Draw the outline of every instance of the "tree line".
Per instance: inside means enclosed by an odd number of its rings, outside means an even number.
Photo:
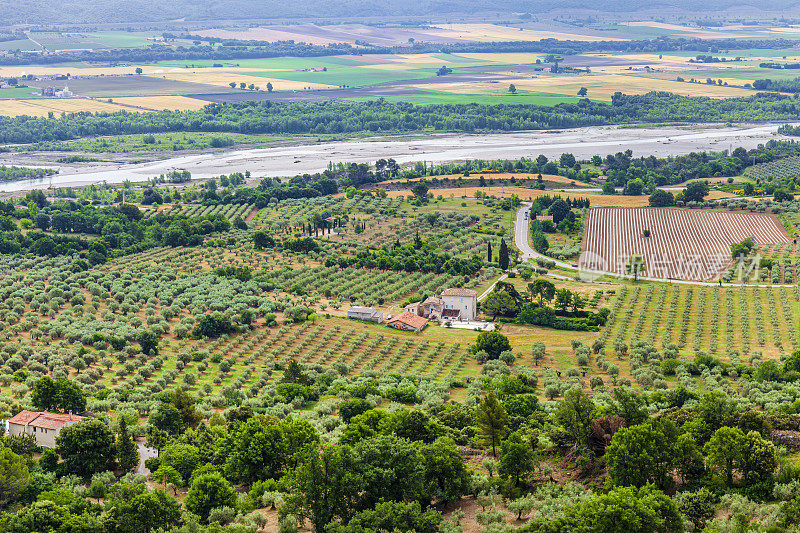
[[[50,51],[46,54],[21,53],[17,49],[0,56],[0,65],[48,64],[74,62],[121,62],[142,63],[171,60],[210,60],[214,61],[282,57],[321,57],[334,55],[460,53],[538,53],[559,56],[604,52],[639,53],[659,53],[673,51],[690,51],[716,53],[726,50],[767,49],[784,49],[794,47],[794,41],[787,39],[712,39],[661,37],[655,39],[582,41],[574,40],[543,39],[536,41],[515,41],[487,42],[473,41],[446,43],[417,41],[391,46],[376,45],[365,41],[354,45],[346,43],[313,44],[291,40],[274,41],[248,40],[202,36],[186,33],[178,37],[193,41],[192,45],[140,47]],[[166,39],[174,39],[176,35],[165,33]]]
[[[644,95],[615,94],[610,104],[583,99],[573,103],[562,103],[554,106],[526,105],[438,104],[415,105],[407,102],[390,103],[385,101],[349,102],[338,101],[277,103],[266,101],[208,105],[197,111],[162,111],[151,113],[131,113],[123,111],[112,113],[71,113],[52,118],[24,116],[0,117],[0,143],[26,143],[56,141],[104,135],[199,131],[256,134],[278,133],[285,134],[317,134],[433,130],[456,131],[507,131],[553,129],[594,125],[669,121],[692,122],[795,120],[800,116],[800,101],[785,95],[760,93],[747,97],[724,99],[679,96],[670,93],[652,92]]]

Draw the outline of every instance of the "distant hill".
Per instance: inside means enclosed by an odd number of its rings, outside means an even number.
[[[250,19],[325,18],[421,16],[431,16],[461,13],[468,14],[484,12],[537,13],[559,10],[596,10],[602,12],[633,12],[641,10],[652,11],[661,7],[697,12],[698,3],[693,0],[505,0],[484,1],[480,0],[295,0],[290,2],[274,0],[64,0],[57,2],[46,0],[0,0],[0,10],[3,22],[9,24],[35,24],[66,23],[80,24],[126,22],[160,22],[180,19],[193,20],[245,20]],[[784,10],[798,5],[798,0],[707,0],[701,4],[704,13],[712,13],[736,7],[743,7],[764,11]]]

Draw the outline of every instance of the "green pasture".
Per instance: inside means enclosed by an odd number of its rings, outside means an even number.
[[[28,39],[19,39],[21,40],[0,41],[0,50],[23,50],[21,51],[39,50],[42,48],[36,44]]]
[[[40,92],[38,89],[31,87],[19,87],[17,88],[6,88],[0,89],[0,99],[36,98],[40,96]]]
[[[147,37],[153,37],[155,33],[118,31],[107,31],[85,34],[90,38],[105,47],[120,48],[134,48],[147,46],[154,43]]]
[[[310,68],[336,67],[365,65],[369,63],[336,56],[326,56],[322,57],[286,57],[255,59],[211,60],[178,60],[160,61],[153,64],[159,66],[183,68],[189,66],[213,68],[213,64],[220,64],[226,67],[233,67],[271,69],[299,70]]]
[[[388,82],[428,78],[435,75],[436,68],[399,70],[385,70],[356,67],[339,67],[337,68],[330,68],[326,71],[306,72],[300,71],[251,73],[251,75],[265,77],[312,83],[316,83],[340,86],[344,85],[351,86],[365,86]]]

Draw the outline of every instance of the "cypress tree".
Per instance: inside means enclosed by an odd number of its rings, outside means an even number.
[[[137,447],[128,431],[125,419],[121,417],[119,423],[119,432],[116,440],[117,460],[121,470],[128,472],[137,467],[140,459]]]
[[[487,244],[487,261],[490,262],[492,261],[492,248],[491,241],[488,241]]]
[[[499,252],[499,256],[498,260],[500,268],[503,270],[507,270],[509,265],[509,254],[507,246],[503,238],[501,241]]]

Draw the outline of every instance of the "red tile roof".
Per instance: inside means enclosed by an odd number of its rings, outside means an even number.
[[[396,322],[399,322],[413,328],[418,330],[423,328],[428,322],[428,320],[410,312],[406,311],[399,314],[388,321],[387,325],[391,325]]]
[[[46,412],[22,411],[8,420],[8,424],[25,425],[50,429],[57,429],[69,422],[75,422],[83,420],[84,417],[72,414],[62,414]]]

